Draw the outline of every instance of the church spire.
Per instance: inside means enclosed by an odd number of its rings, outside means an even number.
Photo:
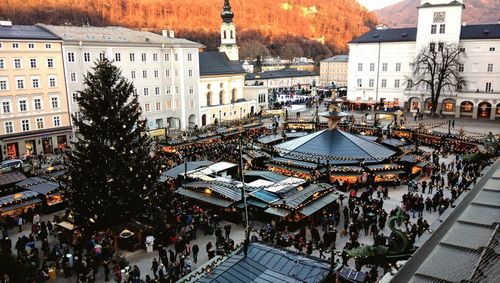
[[[231,7],[229,1],[230,0],[225,0],[225,1],[222,13],[221,14],[221,18],[222,18],[224,23],[232,23],[232,20],[234,16],[234,14],[231,9]]]

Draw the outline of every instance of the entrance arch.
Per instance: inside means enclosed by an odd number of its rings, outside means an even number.
[[[255,106],[251,106],[250,111],[250,115],[254,115],[254,110],[255,112],[254,107]]]
[[[452,98],[447,98],[442,101],[441,108],[444,114],[454,114],[456,109],[456,100]]]
[[[207,115],[205,114],[203,114],[201,118],[201,124],[202,126],[206,126],[207,122]]]
[[[219,104],[221,105],[225,104],[224,95],[225,97],[225,93],[223,90],[219,92]]]
[[[473,112],[474,105],[473,102],[469,101],[462,101],[460,105],[460,115],[463,116],[472,116]]]
[[[188,119],[188,127],[189,129],[193,129],[195,127],[196,123],[196,116],[195,114],[191,114]]]
[[[478,111],[477,118],[488,119],[490,118],[491,112],[491,103],[487,102],[480,102],[478,106]]]
[[[409,99],[409,102],[410,112],[417,112],[418,110],[421,106],[421,99],[417,97],[413,97]]]

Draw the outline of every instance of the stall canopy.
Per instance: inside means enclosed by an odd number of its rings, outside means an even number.
[[[0,212],[4,213],[3,212],[16,209],[25,206],[30,205],[36,203],[40,203],[41,201],[38,197],[39,193],[32,191],[26,191],[22,192],[5,196],[0,198]]]
[[[289,210],[276,207],[269,207],[263,212],[274,215],[281,217],[285,217],[287,216],[292,212]]]
[[[309,216],[328,205],[335,201],[339,196],[339,195],[334,192],[333,192],[324,196],[299,210],[299,212],[306,216]]]
[[[281,141],[283,140],[283,136],[281,134],[277,134],[275,135],[270,135],[262,137],[256,140],[260,143],[263,144],[271,144],[276,142]]]
[[[27,178],[25,175],[19,172],[8,172],[10,173],[5,173],[0,175],[0,186],[4,186],[16,183],[23,180]]]
[[[16,186],[32,191],[36,192],[43,195],[49,194],[60,189],[60,184],[56,182],[51,181],[45,178],[39,177],[31,177],[33,178],[28,178],[16,184]]]
[[[188,172],[199,169],[199,168],[208,166],[213,164],[213,162],[212,161],[202,160],[204,161],[187,162],[187,166],[185,164],[182,164],[172,168],[169,170],[162,173],[159,179],[159,181],[163,183],[164,182],[168,180],[168,178],[176,178],[180,175],[184,174],[187,167],[187,172]]]
[[[250,193],[250,195],[269,204],[278,201],[280,198],[278,196],[272,193],[265,190],[258,190],[260,191],[255,191]]]
[[[260,178],[273,182],[279,182],[284,180],[288,178],[287,176],[282,175],[269,171],[260,170],[256,170],[254,171],[248,171],[244,173],[245,175],[245,177],[256,177]]]
[[[241,199],[241,191],[238,189],[234,189],[233,186],[226,186],[220,183],[210,182],[195,181],[184,185],[185,188],[194,188],[203,189],[204,191],[208,189],[210,192],[214,192],[220,195],[230,199],[234,201],[240,201]]]
[[[225,208],[230,206],[230,205],[234,203],[231,201],[219,198],[210,194],[204,193],[199,192],[183,188],[179,188],[176,192],[177,193],[184,196],[194,199]]]

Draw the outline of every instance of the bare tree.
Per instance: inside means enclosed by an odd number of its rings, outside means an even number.
[[[408,87],[420,88],[424,91],[429,91],[431,96],[431,116],[436,113],[438,101],[441,95],[448,95],[465,87],[467,83],[460,71],[462,54],[464,54],[464,50],[457,45],[443,42],[432,42],[426,47],[422,48],[414,60],[412,74],[407,80]]]

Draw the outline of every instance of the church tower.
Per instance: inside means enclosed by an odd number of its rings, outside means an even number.
[[[221,44],[219,48],[219,52],[225,52],[229,60],[239,60],[239,48],[236,44],[236,30],[235,26],[233,22],[234,13],[232,12],[229,0],[225,0],[224,6],[221,15],[223,22],[221,26]]]
[[[445,42],[454,44],[458,44],[460,37],[462,23],[461,22],[464,5],[463,0],[421,0],[421,4],[418,8],[417,45],[416,52],[418,53],[422,47],[426,46],[431,42]]]

